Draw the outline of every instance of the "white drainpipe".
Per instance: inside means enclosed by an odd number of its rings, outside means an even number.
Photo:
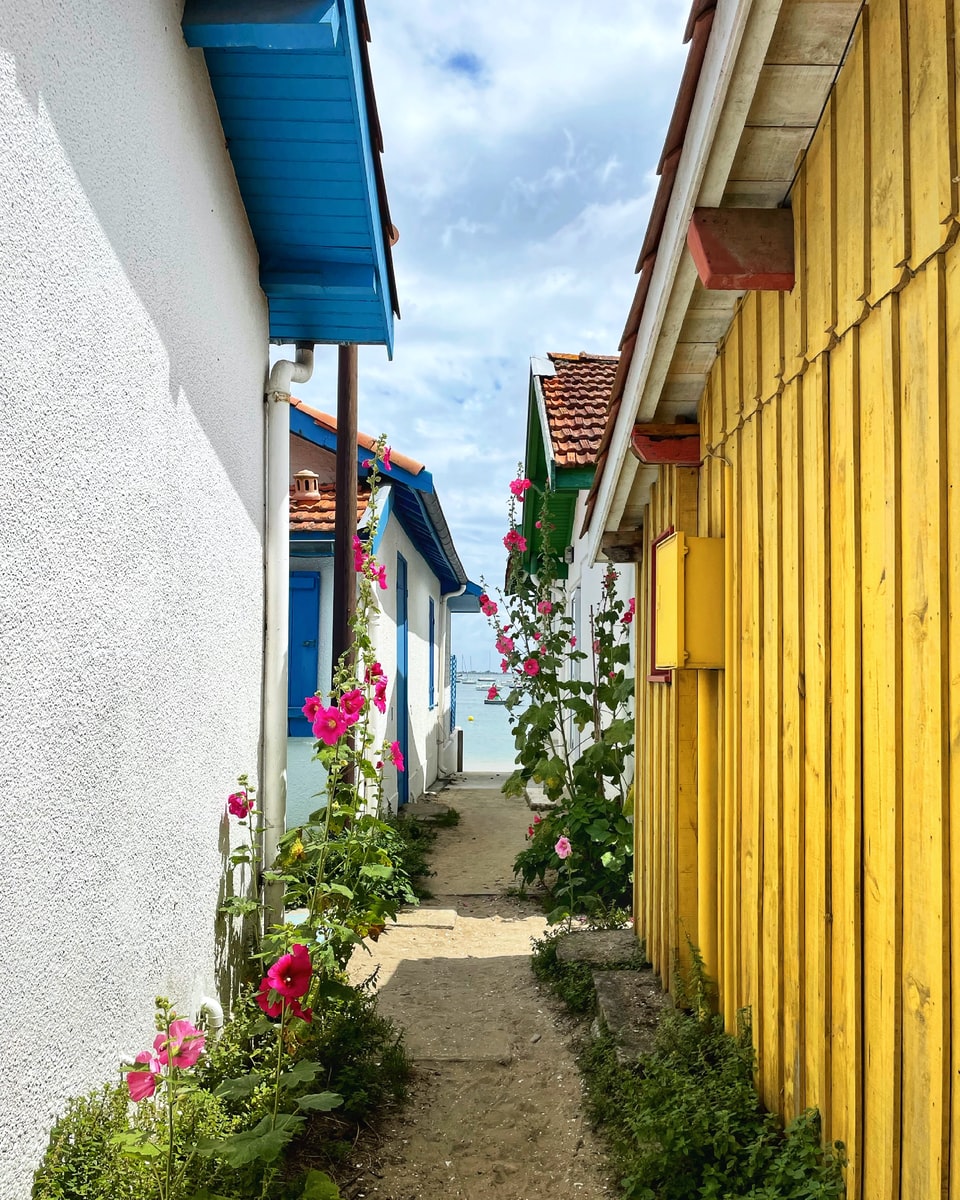
[[[267,389],[265,577],[265,622],[263,700],[263,741],[260,795],[264,826],[263,863],[268,868],[276,858],[279,842],[285,830],[286,788],[288,609],[289,578],[290,386],[308,381],[313,373],[313,343],[297,343],[296,361],[280,360],[273,365]],[[283,886],[275,883],[265,886],[265,927],[281,922],[283,915]]]
[[[440,595],[441,628],[441,671],[448,675],[448,683],[452,688],[452,681],[449,677],[450,665],[450,643],[452,635],[448,605],[449,600],[463,595],[466,590],[466,582],[454,590]],[[442,751],[451,736],[442,702],[439,721],[436,731],[438,754],[438,777],[451,778],[451,774],[446,776],[441,768]],[[444,691],[443,675],[441,675],[441,697]]]

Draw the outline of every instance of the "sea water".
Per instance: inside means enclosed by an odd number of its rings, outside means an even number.
[[[465,682],[458,685],[456,721],[463,730],[463,766],[465,771],[486,771],[509,772],[514,769],[516,751],[505,704],[485,704],[486,688],[480,689]]]
[[[515,749],[505,704],[485,704],[487,687],[479,688],[468,682],[458,684],[457,707],[457,723],[463,730],[463,770],[471,772],[512,772],[515,764]],[[287,828],[293,828],[307,820],[308,815],[324,805],[325,773],[319,762],[313,761],[314,743],[313,738],[289,738],[287,744]]]

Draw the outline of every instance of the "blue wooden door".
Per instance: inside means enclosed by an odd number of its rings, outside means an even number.
[[[409,652],[407,561],[398,553],[396,579],[397,613],[396,623],[397,627],[396,714],[397,738],[405,762],[405,770],[398,773],[398,806],[405,804],[409,801],[409,734],[408,711],[408,670]]]
[[[312,727],[302,714],[304,699],[316,692],[318,684],[319,652],[320,576],[318,572],[298,571],[290,573],[289,598],[288,704],[288,735],[296,737],[312,737]]]

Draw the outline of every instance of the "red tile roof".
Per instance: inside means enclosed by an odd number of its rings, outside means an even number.
[[[306,532],[334,533],[335,529],[336,489],[334,484],[320,484],[316,491],[298,492],[294,485],[290,490],[290,529],[291,533]],[[361,482],[358,488],[357,517],[358,527],[366,511],[370,495],[370,488]]]
[[[291,404],[313,419],[320,425],[336,434],[337,428],[337,419],[333,415],[311,408],[295,397],[291,397]],[[423,464],[401,453],[391,449],[391,462],[412,475],[416,475],[425,469]],[[375,443],[375,439],[369,435],[358,431],[357,441],[359,446],[371,451]]]
[[[548,357],[554,365],[557,375],[540,378],[556,465],[561,468],[591,466],[595,464],[607,416],[609,399],[618,363],[618,355],[599,355],[582,352],[578,354],[549,353]]]

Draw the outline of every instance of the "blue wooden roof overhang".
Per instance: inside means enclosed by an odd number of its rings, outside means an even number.
[[[450,605],[452,611],[478,612],[481,589],[469,580],[456,551],[450,531],[435,491],[432,474],[424,468],[415,474],[394,463],[390,472],[382,475],[387,498],[381,511],[380,536],[385,530],[389,514],[394,514],[417,549],[439,580],[443,593],[465,589],[455,605]],[[291,432],[334,454],[337,448],[337,435],[295,406],[291,410]],[[362,464],[370,459],[370,451],[363,447],[357,447],[358,476],[365,479],[371,471]],[[333,535],[293,534],[293,543],[300,547],[300,541],[330,539]]]
[[[268,299],[271,342],[359,343],[384,345],[392,356],[394,315],[399,316],[390,244],[394,239],[381,167],[382,142],[367,51],[369,32],[363,0],[186,0],[182,24],[186,44],[203,49],[229,152],[260,258],[260,283]]]

